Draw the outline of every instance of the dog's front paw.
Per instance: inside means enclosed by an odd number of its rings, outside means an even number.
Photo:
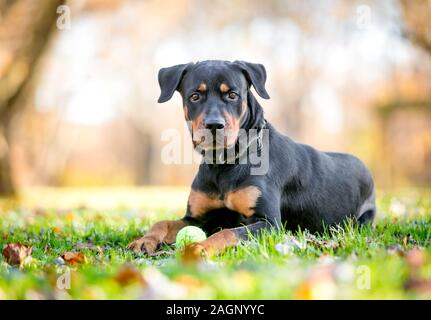
[[[183,262],[188,263],[194,263],[199,262],[205,259],[208,255],[207,251],[204,246],[200,243],[194,243],[189,245],[188,245],[183,249],[181,257]]]
[[[159,244],[157,240],[151,237],[147,237],[145,236],[143,237],[138,239],[129,244],[127,247],[128,250],[131,250],[136,253],[140,253],[140,252],[144,253],[148,255],[153,255],[157,250],[159,246]]]

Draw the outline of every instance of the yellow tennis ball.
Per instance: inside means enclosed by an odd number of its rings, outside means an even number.
[[[206,239],[207,237],[204,231],[198,227],[192,226],[187,226],[183,228],[177,233],[176,240],[176,245],[179,247],[183,247],[189,244],[202,241]]]

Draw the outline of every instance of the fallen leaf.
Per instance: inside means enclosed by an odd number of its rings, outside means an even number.
[[[412,290],[417,292],[431,294],[431,279],[425,279],[411,278],[406,282],[405,287],[408,290]]]
[[[198,279],[197,278],[187,274],[183,274],[174,278],[174,280],[175,282],[184,286],[188,288],[188,289],[192,288],[192,289],[196,288],[200,288],[203,287],[203,283]]]
[[[411,268],[414,269],[420,268],[425,262],[425,253],[421,250],[417,248],[414,248],[406,253],[405,255],[406,261]]]
[[[76,216],[74,212],[68,212],[65,216],[65,220],[70,223],[72,223],[75,219],[76,221]]]
[[[294,293],[294,298],[298,300],[311,300],[312,298],[311,287],[309,282],[307,281],[303,281],[305,282],[300,283],[296,289]]]
[[[45,210],[42,208],[35,208],[34,211],[33,211],[36,216],[45,217],[47,216],[49,212]]]
[[[128,285],[132,283],[138,283],[145,284],[145,281],[141,273],[137,268],[130,264],[124,264],[120,269],[114,278],[116,282],[118,282],[121,286],[125,286]]]
[[[55,234],[60,234],[61,232],[61,228],[57,226],[56,226],[52,228],[52,232],[57,233]]]
[[[11,265],[22,265],[26,259],[26,258],[31,256],[32,251],[32,247],[23,245],[21,244],[14,243],[10,244],[6,244],[3,249],[2,253],[6,261]]]
[[[311,271],[304,281],[299,284],[295,291],[294,295],[296,299],[307,300],[335,299],[337,289],[334,277],[333,276],[333,267],[317,267],[311,270]]]
[[[81,263],[85,263],[87,260],[84,254],[80,252],[65,252],[61,257],[66,263],[73,266]]]

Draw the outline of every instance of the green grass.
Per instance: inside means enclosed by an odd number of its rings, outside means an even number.
[[[429,191],[404,191],[396,193],[380,193],[378,200],[379,216],[374,227],[359,229],[349,224],[321,235],[311,235],[306,232],[269,232],[198,265],[183,265],[175,247],[164,246],[162,253],[154,258],[134,254],[124,249],[129,242],[145,233],[151,223],[161,219],[181,217],[187,190],[144,188],[124,191],[114,190],[62,190],[36,189],[23,193],[21,203],[11,205],[5,204],[0,214],[0,248],[9,242],[33,246],[32,258],[19,267],[10,265],[0,256],[0,299],[123,299],[162,298],[183,299],[187,298],[210,299],[332,299],[418,299],[431,297],[431,253],[431,199]],[[71,266],[61,264],[60,255],[70,251],[84,253],[86,262]],[[70,276],[70,289],[62,290],[57,287],[57,280]],[[276,249],[287,240],[284,253]],[[108,204],[102,202],[104,198],[108,199]],[[90,243],[88,248],[81,246]],[[414,279],[414,285],[408,286]]]

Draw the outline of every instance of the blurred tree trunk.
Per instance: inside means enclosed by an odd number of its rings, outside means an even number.
[[[404,32],[406,37],[412,41],[416,45],[421,48],[431,56],[431,21],[430,23],[431,15],[431,0],[417,0],[413,1],[409,0],[401,0],[401,5],[405,27]]]
[[[57,7],[62,4],[65,0],[46,0],[42,1],[26,0],[0,0],[0,195],[13,195],[15,191],[12,177],[11,166],[10,139],[12,127],[11,122],[13,117],[25,103],[25,98],[31,83],[37,63],[49,41],[49,36],[54,28],[57,17]]]

